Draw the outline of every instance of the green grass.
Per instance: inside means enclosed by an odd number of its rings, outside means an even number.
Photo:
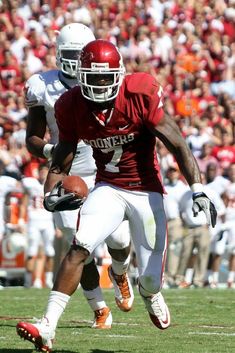
[[[113,325],[111,330],[92,330],[90,327],[93,317],[80,290],[72,298],[61,319],[57,330],[56,341],[53,348],[53,352],[64,353],[188,353],[235,353],[235,291],[223,289],[214,290],[206,289],[194,289],[170,290],[162,291],[171,312],[172,323],[171,327],[164,331],[159,330],[153,326],[145,310],[140,296],[136,293],[133,310],[127,314],[116,309],[112,290],[104,290],[105,299],[112,310],[113,318]],[[44,311],[49,292],[46,288],[42,290],[14,288],[0,290],[0,353],[28,353],[33,352],[33,345],[29,342],[22,340],[16,333],[15,326],[19,320],[31,320],[35,317],[40,318]]]

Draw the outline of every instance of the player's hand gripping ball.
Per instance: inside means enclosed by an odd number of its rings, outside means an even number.
[[[78,176],[66,176],[63,180],[58,182],[51,191],[46,194],[43,202],[45,209],[51,212],[69,210],[74,210],[80,208],[83,203],[88,195],[88,188],[86,184],[82,178]]]
[[[64,190],[65,194],[69,193],[73,193],[79,199],[85,199],[88,195],[89,190],[88,189],[87,185],[83,179],[79,176],[69,175],[70,176],[66,176],[62,181],[62,185],[61,186]]]

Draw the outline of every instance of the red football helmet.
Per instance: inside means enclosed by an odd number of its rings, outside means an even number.
[[[81,90],[84,97],[89,100],[100,103],[112,100],[117,96],[125,74],[125,70],[121,54],[115,45],[108,41],[102,40],[96,40],[87,44],[83,49],[80,56],[80,61],[78,67],[78,81],[81,87]]]

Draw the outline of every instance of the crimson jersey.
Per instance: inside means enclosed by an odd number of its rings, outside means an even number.
[[[158,124],[163,115],[162,102],[162,89],[151,75],[143,73],[137,73],[126,76],[123,82],[113,108],[105,111],[96,111],[98,105],[85,99],[82,94],[78,86],[71,89],[62,95],[55,104],[55,114],[59,130],[59,141],[76,142],[81,138],[87,144],[91,145],[93,149],[93,154],[97,167],[97,173],[96,182],[103,181],[125,189],[164,192],[160,172],[160,168],[157,160],[156,151],[156,142],[155,137],[149,130]]]

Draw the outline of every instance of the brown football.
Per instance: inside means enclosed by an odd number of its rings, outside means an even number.
[[[62,188],[64,189],[65,193],[69,193],[71,192],[77,195],[78,198],[82,198],[87,197],[89,191],[87,185],[83,179],[79,176],[73,176],[69,175],[64,178],[62,182]]]

